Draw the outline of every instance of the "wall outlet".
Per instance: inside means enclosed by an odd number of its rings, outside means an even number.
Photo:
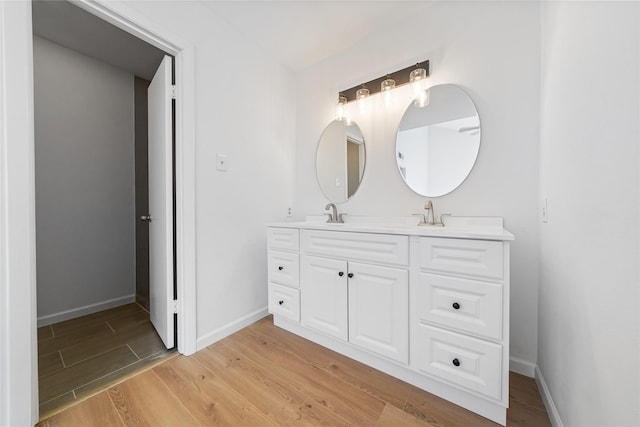
[[[287,207],[287,212],[286,216],[288,217],[292,217],[293,215],[292,209],[290,206],[288,209]]]
[[[227,155],[219,153],[218,153],[216,157],[216,169],[219,171],[226,171],[228,170],[228,166]]]
[[[541,206],[542,212],[542,222],[544,223],[548,223],[549,219],[548,212],[548,203],[546,198],[542,200]]]

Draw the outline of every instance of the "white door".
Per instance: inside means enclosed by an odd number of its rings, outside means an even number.
[[[304,255],[301,258],[301,307],[302,323],[306,326],[346,341],[348,337],[347,320],[347,261]]]
[[[149,271],[150,315],[151,321],[167,348],[174,348],[173,271],[173,184],[172,161],[172,89],[171,85],[172,67],[171,57],[165,56],[148,89],[148,164],[149,186]]]
[[[354,262],[349,262],[349,273],[348,295],[349,305],[349,341],[358,346],[403,363],[408,363],[409,345],[409,329],[408,271],[404,269],[393,268]]]

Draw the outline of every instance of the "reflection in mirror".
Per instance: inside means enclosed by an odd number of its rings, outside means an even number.
[[[478,154],[480,142],[480,120],[473,102],[463,90],[454,85],[447,84],[434,86],[429,89],[429,103],[421,108],[412,102],[407,109],[399,125],[396,142],[396,159],[399,170],[405,182],[414,192],[427,197],[438,197],[449,193],[458,187],[468,176],[474,165]]]
[[[347,125],[344,121],[334,120],[325,129],[319,141],[316,156],[316,167],[318,182],[323,193],[331,202],[336,203],[344,202],[353,196],[358,189],[364,173],[366,156],[364,139],[360,128],[352,121]]]

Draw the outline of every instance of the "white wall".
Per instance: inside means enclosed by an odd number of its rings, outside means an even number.
[[[557,408],[560,422],[567,426],[640,426],[640,376],[639,236],[640,47],[640,4],[633,2],[545,2],[542,9],[541,175],[540,196],[548,200],[549,222],[540,227],[539,368]]]
[[[298,95],[296,109],[296,140],[297,144],[295,210],[297,216],[322,213],[326,201],[315,182],[315,149],[322,130],[334,117],[334,105],[339,91],[426,59],[430,59],[432,68],[429,84],[452,83],[460,86],[470,95],[477,107],[482,125],[482,138],[478,160],[468,179],[453,193],[433,200],[438,214],[503,216],[507,229],[516,235],[516,240],[512,246],[511,275],[512,284],[511,355],[535,364],[537,351],[538,242],[537,229],[539,89],[540,5],[532,2],[426,2],[422,12],[400,22],[390,20],[389,26],[344,52],[304,71],[298,76]],[[339,207],[342,212],[367,215],[407,215],[421,212],[425,200],[407,188],[397,169],[395,157],[395,137],[398,125],[408,103],[408,90],[397,88],[396,93],[404,98],[386,110],[379,97],[372,97],[368,114],[352,108],[352,116],[361,128],[367,145],[367,164],[361,187],[353,198]]]
[[[93,311],[99,310],[106,301],[114,305],[132,301],[135,293],[134,130],[134,75],[39,37],[34,37],[34,92],[36,189],[37,287],[39,324],[46,324],[83,314],[97,304]]]
[[[209,344],[246,320],[265,315],[267,302],[266,269],[266,236],[265,223],[285,219],[287,206],[291,206],[293,189],[294,125],[296,120],[293,75],[256,47],[255,41],[246,39],[202,4],[194,2],[159,1],[155,2],[125,2],[122,7],[132,7],[140,14],[194,45],[196,66],[196,144],[197,322],[198,348]],[[216,171],[216,152],[228,155],[228,172]]]

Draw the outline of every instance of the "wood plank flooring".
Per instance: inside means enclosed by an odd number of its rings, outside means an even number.
[[[149,320],[149,313],[137,304],[129,304],[123,306],[43,327],[38,329],[39,371],[39,394],[41,418],[46,417],[77,400],[92,394],[123,377],[154,362],[168,354]]]
[[[440,427],[498,426],[495,423],[378,371],[275,327],[269,316],[189,357],[177,356],[132,377],[40,423],[40,427],[69,426],[271,426],[307,425],[311,426]],[[508,427],[546,427],[550,424],[535,383],[532,379],[512,373],[510,379],[510,408],[508,412]]]

